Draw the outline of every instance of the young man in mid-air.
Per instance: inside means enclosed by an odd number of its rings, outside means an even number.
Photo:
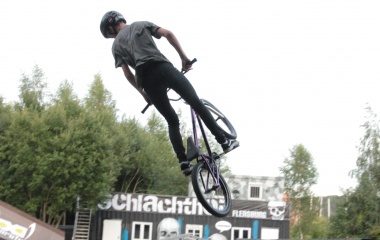
[[[202,103],[195,91],[193,87],[184,75],[174,67],[171,63],[158,49],[152,37],[159,39],[163,36],[173,46],[181,58],[182,64],[182,71],[186,72],[190,70],[192,66],[175,35],[170,31],[147,21],[135,22],[128,25],[123,15],[116,11],[109,11],[103,17],[101,21],[100,28],[102,35],[106,38],[114,38],[114,42],[112,48],[116,68],[121,67],[127,80],[137,89],[147,102],[153,104],[165,119],[167,121],[169,130],[169,137],[180,164],[180,167],[184,175],[188,176],[191,172],[192,166],[187,158],[180,131],[178,116],[171,105],[167,95],[167,88],[171,88],[179,94],[201,117],[204,123],[215,137],[218,143],[222,146],[224,153],[228,152],[239,146],[239,141],[226,138],[209,111]],[[132,67],[135,71],[136,77],[131,71],[129,67]]]

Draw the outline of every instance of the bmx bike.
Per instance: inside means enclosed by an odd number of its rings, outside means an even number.
[[[198,200],[209,213],[217,217],[223,217],[229,214],[232,205],[231,194],[228,186],[222,175],[220,168],[221,159],[225,154],[223,152],[219,154],[212,150],[208,139],[206,130],[201,118],[190,105],[192,128],[192,137],[187,137],[187,159],[190,161],[196,159],[197,163],[193,167],[191,175],[191,180],[193,188]],[[237,134],[233,126],[223,113],[211,103],[204,99],[200,99],[206,108],[211,112],[219,127],[227,138],[232,139],[237,139]],[[174,99],[169,99],[172,101],[178,101],[182,99],[181,97]],[[149,103],[142,111],[143,114],[150,105]],[[197,62],[195,58],[191,63]],[[200,136],[197,135],[200,131]]]

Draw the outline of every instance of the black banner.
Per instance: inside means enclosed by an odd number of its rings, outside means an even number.
[[[192,197],[174,196],[142,195],[144,194],[117,193],[113,193],[107,201],[98,205],[98,210],[108,210],[132,212],[160,213],[171,214],[198,215],[211,215],[203,207],[197,199]],[[282,220],[289,220],[289,204],[282,201],[259,201],[237,200],[232,200],[232,210],[228,217],[241,218],[261,219]]]

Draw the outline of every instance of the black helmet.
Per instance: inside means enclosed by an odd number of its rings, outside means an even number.
[[[102,34],[105,38],[109,38],[109,36],[107,34],[107,28],[110,26],[115,26],[118,22],[123,21],[125,24],[126,22],[126,21],[122,14],[116,11],[108,11],[103,17],[100,24],[100,29]]]

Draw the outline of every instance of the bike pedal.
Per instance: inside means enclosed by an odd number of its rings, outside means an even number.
[[[216,159],[215,160],[220,158],[220,156],[215,152],[212,153],[212,158]]]

